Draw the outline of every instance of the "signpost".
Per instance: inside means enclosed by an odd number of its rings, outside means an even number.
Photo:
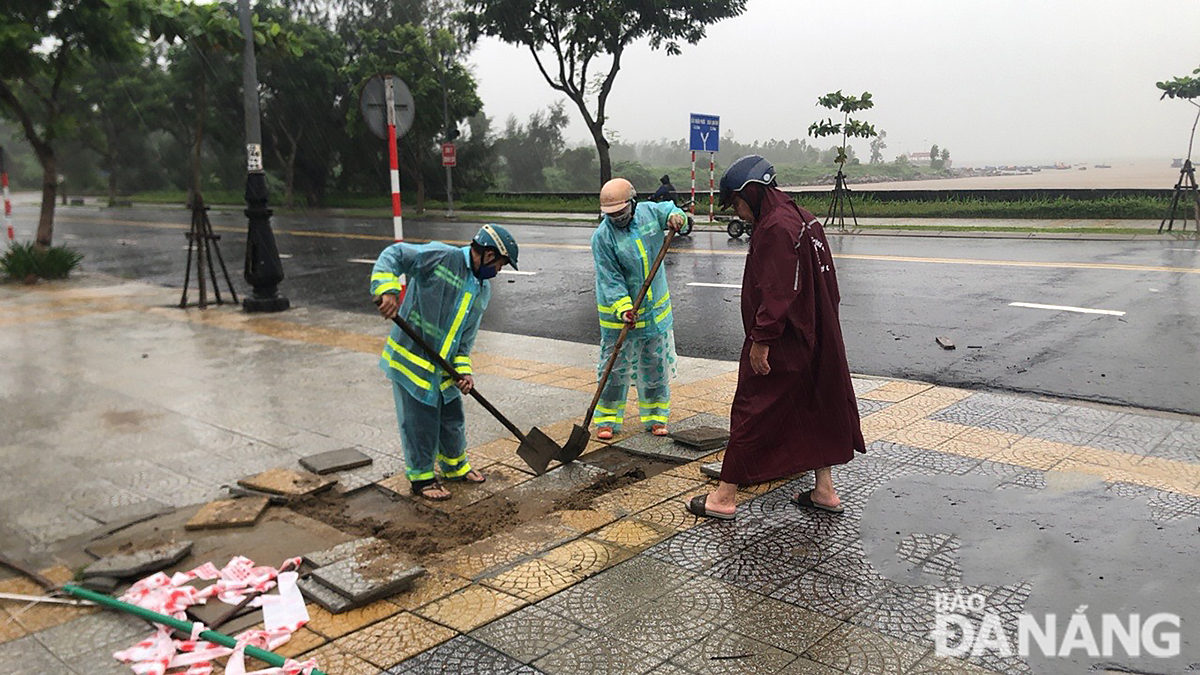
[[[695,173],[696,151],[708,152],[710,156],[710,195],[709,222],[714,222],[715,153],[719,151],[719,116],[693,113],[690,116],[690,144],[692,167],[691,171],[692,185],[691,191],[692,205],[692,212],[694,216],[695,184]]]
[[[15,234],[12,222],[12,214],[9,190],[8,174],[6,168],[4,149],[0,146],[0,186],[2,184],[4,216],[7,229],[7,237],[10,242],[14,241]]]
[[[446,142],[442,144],[442,162],[443,166],[448,168],[456,166],[456,145],[452,142]]]
[[[398,139],[411,128],[415,115],[415,104],[410,90],[402,80],[391,75],[372,77],[363,87],[360,99],[360,108],[368,128],[377,136],[387,141],[388,146],[393,215],[394,241],[403,241],[402,215],[398,153]]]

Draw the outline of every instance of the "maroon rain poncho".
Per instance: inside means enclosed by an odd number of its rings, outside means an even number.
[[[832,257],[821,225],[812,214],[798,207],[782,192],[773,188],[762,188],[761,196],[742,285],[741,308],[746,338],[740,358],[738,384],[731,412],[731,436],[723,462],[721,481],[743,485],[763,482],[851,461],[855,451],[866,452],[839,321],[838,307],[840,298]],[[752,341],[769,345],[770,373],[764,376],[755,374],[748,357]]]

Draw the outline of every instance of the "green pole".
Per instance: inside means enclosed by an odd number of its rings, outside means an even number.
[[[115,599],[107,595],[91,591],[74,585],[63,585],[62,590],[79,597],[109,608],[128,613],[149,621],[163,625],[190,635],[193,628],[193,624]],[[244,654],[264,662],[273,667],[283,667],[286,659],[271,652],[252,646],[246,646]],[[235,639],[224,634],[210,630],[200,632],[200,637],[210,642],[234,649],[238,645]],[[322,671],[314,669],[311,675],[325,675]]]

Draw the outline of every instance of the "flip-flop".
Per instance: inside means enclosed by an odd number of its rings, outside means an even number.
[[[665,436],[669,433],[666,426],[661,424],[657,424],[651,427],[650,432],[655,436]]]
[[[840,505],[833,507],[816,503],[812,500],[811,496],[812,490],[801,493],[789,501],[794,504],[800,507],[809,508],[835,514],[840,514],[844,512],[844,507]]]
[[[445,501],[452,498],[452,494],[437,482],[431,482],[419,488],[411,488],[412,495],[429,501]],[[432,488],[437,488],[446,492],[446,496],[440,496],[436,497],[425,494],[425,492]]]
[[[597,438],[601,440],[610,440],[613,438],[614,434],[613,430],[609,427],[602,427],[597,430]]]
[[[454,478],[449,478],[443,477],[442,480],[449,482],[463,483],[476,485],[486,482],[486,476],[479,472],[481,479],[479,480],[471,480],[469,477],[472,472],[477,472],[477,470],[473,469],[460,477]]]
[[[692,514],[701,517],[712,518],[722,520],[733,520],[736,514],[727,514],[707,511],[705,503],[708,495],[698,495],[690,500],[687,504],[687,511]]]

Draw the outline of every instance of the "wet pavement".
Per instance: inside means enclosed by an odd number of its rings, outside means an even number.
[[[839,516],[799,511],[788,499],[812,483],[809,475],[743,488],[735,522],[698,522],[682,509],[685,499],[712,489],[699,467],[721,453],[705,455],[597,498],[584,509],[551,513],[518,529],[537,536],[498,536],[442,553],[414,589],[337,616],[309,604],[312,620],[280,652],[317,660],[326,673],[970,673],[1077,673],[1096,665],[1126,672],[1181,673],[1200,661],[1200,591],[1193,576],[1200,513],[1200,419],[1133,409],[941,387],[915,381],[855,376],[868,452],[833,473],[847,511]],[[274,316],[247,316],[231,308],[183,311],[167,307],[178,295],[168,288],[92,275],[67,283],[0,287],[0,410],[0,552],[34,563],[62,583],[81,565],[80,545],[106,526],[152,509],[174,512],[144,536],[176,535],[202,502],[224,495],[220,485],[275,467],[298,469],[301,456],[349,446],[373,457],[373,465],[338,474],[340,491],[366,493],[403,470],[389,388],[375,365],[386,327],[374,316],[313,306]],[[562,440],[587,403],[597,350],[595,346],[485,330],[476,345],[477,385],[522,428],[537,425]],[[0,610],[0,663],[4,672],[129,673],[106,655],[145,634],[145,627],[86,609],[45,607],[23,612],[6,602]],[[684,357],[673,390],[673,422],[726,420],[736,381],[735,363]],[[260,555],[269,564],[351,538],[329,524],[307,523],[274,506],[258,524],[228,536]],[[468,403],[468,458],[487,473],[533,487],[541,480],[521,472],[502,426]],[[1091,656],[1080,625],[1099,640],[1109,613],[1127,627],[1132,615],[1177,617],[1140,633],[1114,656]],[[1059,619],[1028,656],[1006,655],[994,640],[1003,634],[1015,651],[1024,613],[1044,628]],[[993,639],[967,645],[958,656],[940,656],[936,628],[943,624]],[[201,563],[217,549],[197,532],[197,548],[183,567]],[[614,451],[599,442],[579,461],[604,466]],[[3,579],[0,592],[34,592],[27,581]]]
[[[1050,241],[983,238],[839,235],[831,237],[843,300],[841,312],[852,370],[865,374],[914,379],[950,386],[1044,394],[1195,414],[1200,412],[1200,303],[1200,248],[1195,240]],[[588,228],[513,225],[523,248],[522,274],[505,274],[484,322],[485,329],[591,344],[598,341]],[[274,222],[288,277],[282,287],[295,304],[369,314],[363,281],[376,254],[391,241],[389,222],[377,218],[280,215]],[[676,313],[676,341],[681,354],[704,358],[737,359],[743,339],[737,300],[747,243],[718,233],[699,233],[678,243],[666,262]],[[188,213],[180,209],[124,209],[64,208],[58,213],[58,240],[86,253],[85,269],[176,286],[182,283]],[[245,220],[236,209],[214,209],[212,216],[226,260],[240,291]],[[406,233],[413,240],[467,241],[479,225],[471,222],[415,222],[410,219]],[[937,336],[948,336],[958,348],[947,352],[934,343]],[[18,230],[32,232],[30,215],[18,215]],[[1011,303],[1048,305],[1052,308],[1015,306]]]

